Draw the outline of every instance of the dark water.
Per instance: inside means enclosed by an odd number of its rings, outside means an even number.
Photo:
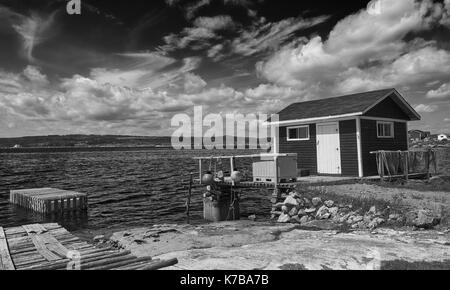
[[[222,151],[222,152],[158,150],[149,150],[145,151],[126,151],[38,153],[0,154],[0,226],[7,227],[37,222],[55,221],[75,232],[94,232],[144,226],[159,223],[186,223],[185,205],[190,172],[195,173],[194,178],[198,176],[198,163],[191,157],[202,156],[240,154],[250,154],[255,152]],[[45,217],[9,204],[9,189],[51,187],[88,193],[89,199],[89,209],[87,215],[76,215]],[[264,190],[244,191],[241,202],[241,211],[244,216],[255,213],[260,216],[267,215],[270,211],[270,193]],[[200,222],[202,217],[202,188],[194,189],[191,212],[191,219],[195,222]],[[238,169],[248,172],[251,160],[237,162]],[[228,170],[225,161],[223,165],[213,163],[212,166]]]

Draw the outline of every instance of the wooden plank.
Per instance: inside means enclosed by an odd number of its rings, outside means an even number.
[[[0,226],[0,270],[15,270],[15,267],[10,255],[9,250],[8,244],[5,233],[2,226],[1,228]]]
[[[31,238],[33,243],[37,250],[46,260],[51,261],[55,261],[60,260],[63,258],[51,251],[46,245],[54,243],[59,244],[59,242],[55,238],[50,235],[43,235],[47,230],[40,225],[24,225],[23,227]]]

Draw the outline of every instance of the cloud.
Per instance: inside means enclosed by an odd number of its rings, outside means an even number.
[[[427,98],[446,98],[450,97],[450,83],[443,83],[439,88],[435,90],[431,90],[427,92]]]
[[[194,24],[196,27],[200,27],[208,29],[214,31],[228,29],[234,27],[234,23],[232,19],[229,15],[218,15],[220,16],[208,17],[199,17],[195,19]]]
[[[431,113],[436,111],[440,108],[436,105],[430,105],[420,104],[416,106],[415,107],[414,109],[419,113]]]
[[[54,12],[48,15],[39,15],[36,13],[32,12],[29,16],[14,12],[8,8],[0,6],[0,17],[6,20],[6,21],[21,38],[22,42],[22,54],[28,61],[32,62],[36,61],[33,54],[35,47],[47,40],[52,34],[54,30],[54,23],[56,12]]]
[[[267,60],[257,64],[257,70],[260,76],[271,82],[285,86],[292,86],[300,88],[311,88],[320,87],[323,92],[330,93],[345,93],[354,91],[412,84],[444,77],[450,69],[450,53],[442,48],[438,48],[434,41],[426,41],[417,37],[407,41],[405,36],[410,36],[439,24],[443,16],[436,12],[442,7],[429,1],[417,2],[413,0],[381,0],[381,14],[373,14],[364,9],[339,21],[331,31],[326,39],[316,36],[306,40],[294,41],[286,45],[276,52]]]

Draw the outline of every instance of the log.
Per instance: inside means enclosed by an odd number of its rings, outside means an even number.
[[[156,270],[167,267],[172,266],[178,263],[178,259],[174,258],[173,259],[167,260],[162,260],[140,268],[138,269],[141,270]]]

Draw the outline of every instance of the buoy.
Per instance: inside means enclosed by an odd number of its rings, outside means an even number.
[[[231,175],[231,180],[236,183],[239,183],[241,181],[242,177],[242,176],[241,172],[237,171],[233,171]]]
[[[202,184],[204,184],[209,185],[213,183],[214,177],[211,171],[207,171],[202,177]]]

